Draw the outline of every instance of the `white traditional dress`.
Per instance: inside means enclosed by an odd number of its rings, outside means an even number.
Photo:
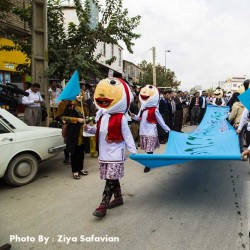
[[[153,86],[152,87],[155,88],[155,95],[151,96],[147,101],[143,101],[139,95],[139,97],[141,104],[141,108],[138,114],[132,118],[140,122],[140,127],[139,131],[140,139],[140,145],[141,149],[148,153],[149,152],[153,152],[156,148],[160,147],[157,128],[157,123],[162,127],[165,132],[169,132],[170,128],[166,125],[158,109],[159,97],[159,93],[157,88]]]
[[[97,127],[90,127],[89,125],[86,131],[89,133],[97,133],[98,146],[99,150],[99,159],[100,175],[101,179],[108,179],[112,180],[119,179],[124,176],[124,163],[125,159],[126,145],[131,154],[136,154],[137,152],[134,140],[132,135],[126,118],[125,113],[128,109],[131,101],[133,97],[128,87],[125,85],[123,86],[128,89],[123,91],[123,96],[121,100],[114,106],[109,109],[99,109],[96,116],[97,120]]]

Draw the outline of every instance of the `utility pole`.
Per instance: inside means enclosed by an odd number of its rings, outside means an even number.
[[[156,68],[155,63],[156,53],[155,49],[156,51],[155,47],[152,48],[153,58],[153,85],[156,86]]]
[[[31,59],[32,65],[32,82],[41,84],[41,92],[44,97],[47,108],[49,110],[48,85],[48,80],[46,76],[46,72],[48,68],[48,49],[47,26],[47,0],[32,0],[32,12],[33,10],[32,19],[32,61]],[[49,122],[49,119],[46,120],[47,126]],[[49,111],[48,114],[49,116]]]

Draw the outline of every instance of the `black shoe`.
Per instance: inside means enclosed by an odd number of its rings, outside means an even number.
[[[80,173],[78,174],[83,175],[88,175],[88,171],[84,170],[82,170],[78,172]]]
[[[64,164],[67,164],[69,161],[69,159],[65,158],[63,161]]]
[[[11,249],[11,244],[7,243],[8,244],[3,244],[5,245],[0,246],[0,250],[7,250]]]
[[[144,173],[146,173],[150,171],[150,168],[149,167],[145,167],[144,169]]]

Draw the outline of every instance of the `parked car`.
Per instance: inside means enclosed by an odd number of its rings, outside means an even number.
[[[38,170],[38,163],[44,161],[53,157],[60,153],[65,147],[64,141],[61,133],[61,129],[56,128],[40,127],[29,126],[7,111],[0,108],[0,178],[4,177],[4,180],[11,185],[16,186],[21,186],[32,182],[36,177]]]

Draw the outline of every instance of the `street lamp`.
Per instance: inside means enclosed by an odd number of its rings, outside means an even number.
[[[172,51],[170,50],[165,50],[165,72],[166,70],[166,55],[167,51],[169,53]]]

